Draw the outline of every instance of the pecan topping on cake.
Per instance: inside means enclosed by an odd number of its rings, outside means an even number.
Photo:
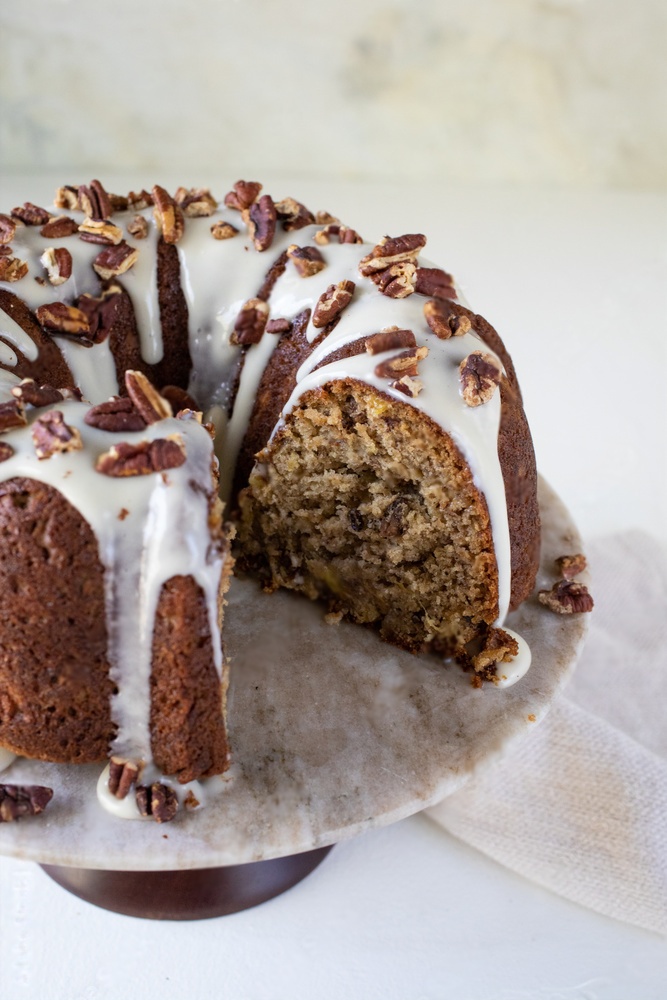
[[[269,320],[264,331],[270,334],[281,335],[290,331],[293,325],[291,321],[285,318],[274,318],[276,319]]]
[[[415,277],[416,269],[414,264],[408,260],[393,264],[384,270],[370,274],[371,279],[382,293],[389,297],[399,299],[413,294],[415,287]]]
[[[438,268],[431,268],[417,267],[416,273],[415,290],[416,293],[435,298],[448,299],[457,299],[452,276],[443,270]]]
[[[86,314],[80,309],[61,302],[55,302],[41,306],[36,309],[35,314],[40,324],[47,330],[54,332],[87,337],[90,332],[90,326]]]
[[[538,592],[538,600],[551,610],[559,614],[585,613],[593,610],[594,602],[586,586],[580,583],[570,580],[561,580],[553,585],[552,590],[543,590]]]
[[[346,279],[335,284],[331,284],[320,297],[313,312],[312,321],[314,327],[321,328],[334,321],[341,313],[351,300],[356,286],[354,282]]]
[[[121,800],[127,797],[132,787],[138,780],[142,769],[141,764],[135,761],[115,756],[111,756],[109,764],[109,769],[108,788],[112,795]]]
[[[252,204],[258,199],[262,190],[262,184],[258,182],[239,180],[234,184],[233,189],[225,195],[224,202],[226,206],[235,210],[242,211],[249,209]]]
[[[0,280],[11,282],[17,282],[26,276],[29,270],[27,262],[11,256],[2,255],[0,258]]]
[[[40,261],[47,271],[48,280],[52,285],[57,286],[62,284],[70,278],[72,273],[72,258],[70,252],[66,248],[58,247],[56,248],[48,247],[40,257]]]
[[[4,214],[0,214],[0,244],[10,244],[15,235],[16,229],[16,222],[10,217]]]
[[[171,405],[156,389],[145,375],[139,371],[128,370],[125,374],[125,384],[130,398],[147,425],[173,416]]]
[[[416,342],[414,334],[410,329],[400,329],[396,327],[391,327],[383,330],[378,333],[368,336],[365,341],[366,351],[372,355],[399,348],[416,348]]]
[[[471,323],[468,317],[463,314],[459,315],[452,310],[446,302],[434,299],[427,301],[424,305],[424,315],[431,331],[441,339],[446,340],[454,336],[461,336],[471,331]]]
[[[295,265],[299,274],[304,278],[312,276],[316,274],[325,268],[326,263],[319,250],[315,247],[302,247],[292,244],[287,250],[287,254],[289,258]]]
[[[179,467],[186,461],[185,447],[180,435],[171,435],[166,438],[140,442],[136,445],[123,442],[113,446],[99,457],[95,466],[98,472],[113,477],[126,477],[138,475],[147,475]]]
[[[252,203],[249,208],[242,211],[242,216],[248,228],[250,236],[257,251],[262,252],[270,247],[274,238],[277,218],[275,206],[270,195],[262,195],[257,202]]]
[[[206,217],[212,215],[218,204],[208,188],[195,188],[187,189],[183,187],[179,187],[175,192],[174,199],[181,209],[186,217]]]
[[[38,386],[34,379],[30,378],[26,378],[11,389],[12,395],[23,403],[37,407],[49,405],[60,401],[64,398],[63,394],[60,390],[48,385]]]
[[[502,375],[502,371],[498,362],[492,355],[476,350],[466,357],[459,366],[461,393],[465,402],[470,406],[478,406],[490,400],[500,382]]]
[[[138,249],[129,245],[124,240],[118,244],[105,249],[93,260],[93,267],[97,274],[104,280],[109,280],[128,271],[136,262],[139,253]]]
[[[127,233],[136,239],[145,239],[148,235],[148,221],[142,216],[138,214],[127,224]]]
[[[81,450],[83,446],[80,434],[77,428],[70,427],[65,421],[63,413],[58,410],[52,410],[39,416],[34,422],[31,428],[31,432],[37,456],[40,460],[49,458],[59,452],[63,453],[75,450]]]
[[[360,244],[364,241],[355,230],[342,224],[335,220],[326,225],[314,235],[314,241],[320,245],[326,245],[332,242],[337,242],[343,244]]]
[[[22,817],[38,815],[42,813],[53,797],[53,790],[47,786],[28,785],[0,784],[0,822],[12,822]]]
[[[236,319],[234,328],[230,338],[232,344],[247,345],[258,343],[261,339],[267,324],[269,313],[269,307],[266,302],[257,298],[253,298],[247,301],[242,307]]]
[[[104,187],[98,180],[92,180],[89,186],[85,185],[78,186],[78,202],[81,209],[88,217],[97,220],[103,220],[109,218],[113,213],[113,206],[110,198]]]
[[[173,413],[177,414],[181,411],[187,409],[195,411],[198,409],[196,402],[188,392],[179,386],[167,385],[160,388],[160,394],[171,406]]]
[[[120,303],[121,288],[114,284],[103,291],[101,297],[95,297],[85,293],[80,296],[77,302],[77,307],[86,315],[89,325],[90,339],[95,343],[103,342],[109,335],[117,316]]]
[[[173,819],[179,808],[178,799],[173,789],[164,783],[155,782],[149,786],[143,785],[136,787],[136,801],[140,814],[145,817],[150,817],[158,823],[168,822]]]
[[[417,375],[417,368],[418,362],[424,359],[428,353],[428,347],[414,347],[378,364],[375,369],[376,376],[381,378],[385,377],[390,378],[408,376],[414,379]]]
[[[391,388],[398,390],[411,397],[415,398],[423,388],[423,384],[420,379],[415,378],[409,375],[404,375],[403,377],[390,383]]]
[[[563,579],[569,581],[573,580],[576,576],[585,571],[587,567],[587,561],[584,554],[579,553],[572,555],[565,555],[560,557],[555,560],[557,570]]]
[[[11,216],[29,226],[42,226],[49,222],[50,214],[46,209],[29,202],[25,202],[23,206],[16,207],[11,210]]]
[[[101,430],[118,433],[145,430],[146,422],[136,408],[132,400],[126,397],[115,397],[91,408],[86,414],[84,418],[85,423]]]
[[[123,239],[123,233],[120,228],[106,219],[94,219],[87,216],[78,228],[81,239],[88,242],[104,245],[118,245]]]
[[[315,216],[301,203],[292,198],[285,198],[280,201],[275,203],[276,211],[278,220],[282,223],[282,228],[286,231],[295,231],[307,226],[315,223]]]
[[[0,404],[0,434],[18,427],[26,426],[27,422],[24,411],[23,401],[16,398]]]
[[[47,238],[56,239],[65,238],[79,232],[79,226],[75,220],[67,216],[62,216],[58,217],[53,217],[41,228],[40,233],[43,237]]]
[[[220,240],[224,240],[232,238],[240,231],[230,223],[224,220],[218,220],[211,225],[211,233],[214,239]]]
[[[368,277],[377,272],[383,271],[395,264],[406,262],[415,262],[421,249],[426,245],[426,237],[421,234],[408,234],[398,237],[383,237],[373,250],[360,261],[359,270],[362,276]]]
[[[158,185],[153,185],[152,192],[155,219],[163,238],[166,243],[175,244],[181,239],[184,231],[184,218],[181,209],[165,189]]]
[[[14,455],[14,449],[10,445],[5,442],[0,442],[0,463],[6,461]]]

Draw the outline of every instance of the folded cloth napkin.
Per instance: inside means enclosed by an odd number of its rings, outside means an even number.
[[[427,815],[456,836],[524,876],[568,898],[604,914],[667,935],[667,554],[655,540],[637,531],[593,542],[587,551],[595,606],[581,660],[566,690],[534,733],[459,791],[427,811]]]

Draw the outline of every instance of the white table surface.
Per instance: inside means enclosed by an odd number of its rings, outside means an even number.
[[[293,1000],[300,997],[402,1000],[662,1000],[667,994],[667,942],[661,937],[597,915],[529,883],[452,838],[421,815],[339,845],[310,877],[282,896],[245,913],[202,922],[157,923],[106,913],[64,892],[33,864],[0,857],[0,997],[72,1000],[224,997],[236,1000]],[[424,231],[429,237],[428,257],[455,273],[471,304],[498,328],[511,349],[523,389],[540,468],[568,505],[586,539],[639,529],[667,541],[667,461],[665,456],[667,343],[667,196],[498,189],[377,186],[271,178],[266,187],[277,196],[291,194],[315,208],[328,208],[370,238],[385,232]],[[56,184],[88,179],[72,172],[61,177],[0,177],[0,204],[5,211],[23,199],[47,203]],[[153,178],[107,174],[101,179],[117,190],[153,182]],[[206,179],[163,174],[160,182],[198,184]],[[229,179],[224,177],[212,190],[221,198]]]

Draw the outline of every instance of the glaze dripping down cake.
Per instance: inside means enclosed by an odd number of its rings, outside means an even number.
[[[498,335],[486,321],[461,303],[452,276],[422,259],[426,237],[412,233],[365,244],[357,232],[326,213],[313,213],[291,197],[275,202],[256,182],[237,182],[219,205],[207,189],[178,189],[173,196],[160,186],[121,198],[97,182],[58,189],[55,213],[29,202],[0,215],[0,568],[4,626],[0,639],[0,750],[58,762],[116,761],[111,783],[131,783],[147,764],[182,783],[225,771],[230,758],[223,716],[227,674],[221,643],[222,611],[232,566],[231,539],[239,568],[256,576],[266,589],[286,587],[324,603],[330,615],[374,627],[382,638],[412,651],[455,657],[480,678],[490,679],[519,653],[518,638],[502,627],[505,616],[532,592],[538,563],[539,527],[534,454],[513,365]]]

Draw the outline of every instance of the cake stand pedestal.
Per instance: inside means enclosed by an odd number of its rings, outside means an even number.
[[[374,633],[348,624],[326,625],[321,607],[285,591],[266,596],[251,580],[232,581],[224,638],[233,669],[228,702],[233,763],[227,776],[203,783],[200,808],[192,812],[181,810],[169,824],[123,820],[107,815],[96,799],[98,765],[64,766],[17,758],[1,776],[7,783],[48,785],[54,789],[53,800],[43,815],[0,826],[0,853],[37,861],[61,886],[96,905],[123,913],[162,919],[195,919],[235,912],[267,900],[296,884],[318,865],[332,845],[371,828],[400,820],[442,800],[533,730],[571,674],[585,636],[588,615],[555,616],[532,597],[508,618],[508,626],[523,636],[532,650],[532,668],[514,686],[473,688],[469,674],[429,656],[416,656],[382,643]],[[550,588],[556,577],[555,558],[581,551],[581,541],[565,507],[551,489],[541,481],[542,557],[536,589]]]

